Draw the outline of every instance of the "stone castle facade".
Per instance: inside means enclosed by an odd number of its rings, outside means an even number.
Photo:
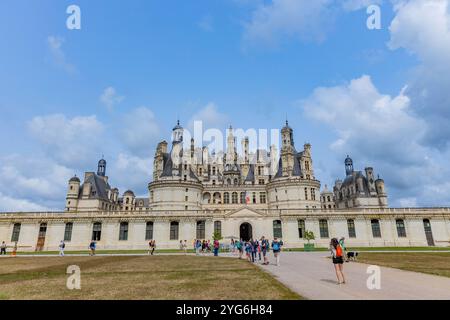
[[[106,172],[106,162],[103,158],[98,164],[97,172],[85,172],[83,183],[76,175],[69,180],[65,211],[44,213],[0,213],[0,241],[16,242],[25,250],[55,250],[61,240],[65,240],[68,250],[85,249],[91,240],[97,241],[99,249],[145,249],[149,240],[155,239],[159,248],[178,248],[179,240],[210,239],[214,231],[226,238],[258,238],[262,236],[282,238],[287,247],[301,247],[305,241],[303,237],[306,230],[312,230],[316,237],[315,243],[319,246],[327,246],[331,237],[346,237],[348,246],[426,246],[431,245],[450,246],[450,208],[423,209],[419,208],[389,209],[384,181],[375,175],[373,168],[368,167],[363,171],[355,171],[350,156],[345,159],[346,179],[336,181],[332,191],[325,187],[321,193],[321,185],[315,176],[310,144],[305,144],[302,151],[297,151],[294,142],[292,128],[287,124],[281,130],[281,149],[279,153],[275,146],[271,146],[269,151],[261,150],[250,152],[248,137],[241,140],[242,154],[237,154],[237,142],[231,126],[227,133],[226,152],[215,154],[206,147],[196,148],[193,138],[188,148],[184,147],[184,131],[178,122],[173,129],[171,146],[165,140],[158,144],[154,158],[153,178],[148,187],[148,197],[139,198],[129,189],[121,195],[118,189],[110,186]]]

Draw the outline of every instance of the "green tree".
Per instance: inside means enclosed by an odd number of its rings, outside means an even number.
[[[213,234],[212,238],[214,239],[212,240],[222,240],[222,237],[220,232],[219,231],[215,231]]]
[[[308,241],[308,245],[309,244],[311,240],[315,240],[315,236],[313,232],[308,230],[305,231],[304,239]]]

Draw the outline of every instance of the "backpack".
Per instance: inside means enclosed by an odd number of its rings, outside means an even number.
[[[341,246],[339,244],[336,248],[336,257],[342,257],[342,251],[343,251]]]
[[[280,243],[278,242],[273,242],[272,245],[273,250],[277,251],[280,250]]]
[[[65,247],[65,243],[63,243],[62,246],[63,250]]]

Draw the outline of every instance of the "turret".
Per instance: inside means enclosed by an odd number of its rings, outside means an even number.
[[[346,176],[349,176],[353,174],[354,170],[353,166],[353,162],[351,158],[350,158],[348,154],[347,157],[345,160],[345,166]]]
[[[67,211],[76,210],[78,205],[78,200],[80,189],[80,180],[76,175],[70,179],[68,183],[68,189],[66,199],[66,209]]]
[[[384,180],[379,178],[375,181],[376,189],[381,207],[387,207],[388,205],[387,194],[386,192]]]
[[[366,167],[365,170],[366,176],[368,183],[369,191],[371,195],[376,195],[377,192],[375,184],[375,181],[373,169],[372,167]]]
[[[103,177],[107,176],[106,175],[106,160],[103,159],[99,160],[98,165],[97,175]]]

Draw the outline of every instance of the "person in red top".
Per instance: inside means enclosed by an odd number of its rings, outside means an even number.
[[[213,244],[214,250],[214,256],[218,256],[218,255],[220,244],[218,240],[214,240]]]
[[[335,269],[338,282],[337,284],[345,284],[345,277],[343,271],[343,262],[344,264],[343,255],[343,250],[337,239],[338,238],[332,238],[330,244],[330,249],[332,257],[332,259]]]

